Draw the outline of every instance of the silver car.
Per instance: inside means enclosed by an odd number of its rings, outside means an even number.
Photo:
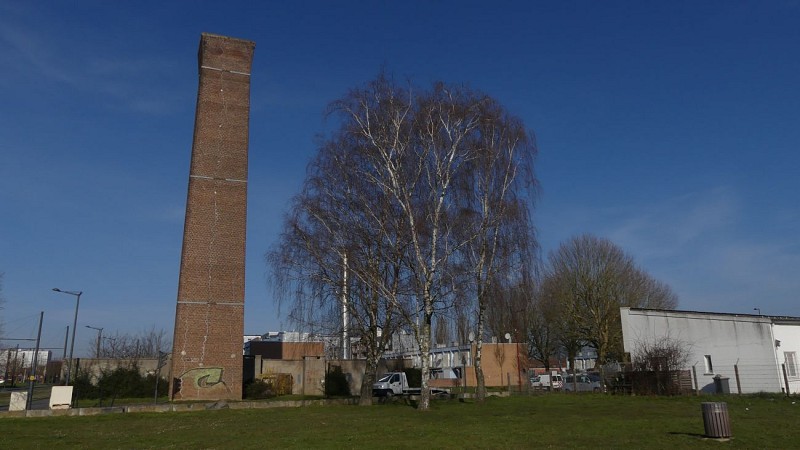
[[[564,379],[563,388],[564,392],[569,392],[573,391],[580,392],[602,392],[602,386],[600,382],[592,381],[586,374],[579,374],[577,375],[566,375]]]

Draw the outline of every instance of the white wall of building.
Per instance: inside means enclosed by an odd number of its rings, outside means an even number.
[[[22,349],[2,349],[0,352],[0,367],[4,370],[7,363],[11,366],[15,365],[20,368],[31,368],[31,364],[36,350]],[[39,350],[36,356],[38,364],[38,366],[45,366],[51,359],[52,353],[48,350]],[[3,373],[0,373],[0,377],[2,377]]]
[[[786,364],[787,377],[789,385],[790,392],[796,394],[800,393],[800,325],[789,323],[782,323],[779,319],[775,321],[773,330],[776,348],[776,358],[781,377],[783,377],[782,364]]]
[[[741,393],[780,392],[783,382],[777,371],[776,353],[772,321],[769,317],[763,316],[724,314],[678,311],[644,310],[621,308],[621,316],[624,349],[633,357],[643,343],[653,344],[666,337],[683,344],[688,351],[689,357],[686,369],[696,370],[698,387],[705,392],[714,392],[714,376],[727,377],[731,393],[738,392],[734,365],[738,366]],[[791,331],[800,333],[800,326],[794,324]],[[792,332],[783,330],[787,335]]]

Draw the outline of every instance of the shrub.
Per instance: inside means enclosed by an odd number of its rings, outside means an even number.
[[[85,370],[78,370],[75,374],[72,383],[75,396],[83,398],[98,398],[99,396],[98,389],[92,382],[90,373]]]
[[[288,395],[292,394],[293,388],[293,378],[291,374],[283,373],[267,372],[260,375],[260,380],[265,384],[268,391],[267,397],[270,397],[280,395]],[[257,391],[261,387],[254,387]]]
[[[155,374],[141,375],[137,366],[128,367],[121,367],[111,370],[103,370],[97,380],[96,384],[91,384],[91,375],[85,371],[79,371],[76,375],[73,385],[75,386],[76,396],[89,399],[106,398],[144,398],[153,396],[156,385]],[[162,394],[166,393],[168,388],[168,381],[159,377],[158,382],[158,392]]]
[[[116,398],[125,398],[144,397],[152,393],[154,385],[145,386],[145,378],[140,375],[138,368],[134,366],[130,368],[119,367],[111,371],[103,371],[101,376],[98,381],[98,388],[106,396],[112,396]]]
[[[244,397],[248,399],[263,399],[273,397],[275,394],[271,387],[268,383],[263,380],[259,379],[254,379],[245,384],[244,389]]]
[[[341,366],[334,366],[325,374],[325,394],[328,396],[351,396],[350,387],[346,374],[342,372]]]
[[[407,368],[403,370],[406,375],[409,387],[414,387],[416,388],[421,387],[422,373],[421,368]]]

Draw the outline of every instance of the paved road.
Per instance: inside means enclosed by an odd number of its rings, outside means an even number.
[[[33,400],[31,409],[38,410],[44,410],[49,408],[49,401],[51,386],[49,385],[36,385],[34,388]],[[0,389],[0,411],[8,411],[11,392],[27,392],[28,388],[27,386],[23,387],[19,386],[13,388],[9,387]]]

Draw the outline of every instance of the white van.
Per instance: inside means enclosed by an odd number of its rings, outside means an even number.
[[[564,385],[563,378],[559,373],[554,371],[550,374],[546,374],[535,376],[530,379],[532,387],[540,387],[548,390],[552,389],[555,390],[562,389]]]

